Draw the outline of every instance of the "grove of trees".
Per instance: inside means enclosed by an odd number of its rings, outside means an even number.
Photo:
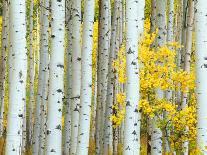
[[[0,5],[0,34],[1,38],[0,45],[1,49],[0,54],[0,155],[207,155],[207,32],[207,0],[201,0],[1,0]]]

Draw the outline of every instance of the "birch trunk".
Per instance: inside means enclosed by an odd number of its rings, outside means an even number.
[[[188,10],[186,20],[187,20],[186,37],[185,51],[184,64],[184,70],[189,73],[190,73],[191,59],[192,42],[192,35],[194,23],[194,2],[193,0],[189,0],[188,3]],[[181,107],[182,109],[188,106],[188,93],[183,93],[182,99],[182,103]],[[189,149],[189,143],[187,140],[183,145],[184,151],[184,155],[188,155]],[[186,132],[188,132],[188,127],[186,127]]]
[[[104,133],[103,140],[104,146],[103,144],[104,149],[102,150],[104,150],[103,154],[106,155],[112,153],[113,147],[112,141],[113,137],[113,132],[112,123],[110,119],[113,113],[113,108],[114,90],[115,79],[114,70],[112,64],[115,58],[115,47],[117,35],[118,16],[119,11],[118,13],[119,5],[118,7],[119,2],[118,1],[120,0],[115,0],[114,3],[114,9],[112,23],[112,28],[110,46],[109,60],[108,67],[108,76],[107,87],[106,106],[106,110],[104,118]]]
[[[48,33],[49,27],[49,8],[50,8],[49,4],[49,0],[44,0],[43,2],[42,19],[41,34],[41,38],[40,53],[41,69],[39,70],[42,77],[42,89],[41,93],[42,95],[41,99],[40,112],[40,127],[39,146],[39,151],[38,149],[39,155],[44,155],[46,139],[46,132],[47,124],[46,120],[47,116],[48,95],[48,90],[49,72],[49,49],[49,31]]]
[[[206,145],[207,147],[207,125],[206,120],[207,116],[206,109],[207,91],[206,87],[207,83],[206,76],[207,78],[207,55],[206,51],[207,47],[207,34],[203,32],[206,28],[207,22],[206,18],[207,18],[206,13],[207,15],[207,4],[205,0],[197,0],[196,3],[196,18],[195,22],[196,34],[196,51],[197,49],[196,56],[196,66],[197,86],[197,104],[198,102],[197,109],[197,121],[198,119],[197,128],[197,143],[198,147],[201,151],[202,154],[207,154]]]
[[[8,123],[7,136],[6,147],[6,155],[20,155],[22,150],[21,151],[22,141],[22,130],[24,110],[24,107],[26,99],[26,88],[27,66],[27,61],[26,38],[26,4],[25,0],[20,1],[16,0],[12,0],[11,2],[10,0],[10,26],[11,24],[10,31],[10,40],[12,47],[11,49],[12,57],[14,65],[12,65],[11,78],[9,90],[9,100]]]
[[[127,70],[127,76],[126,97],[126,114],[125,119],[124,148],[124,155],[140,154],[140,115],[138,111],[139,93],[139,78],[138,49],[138,42],[140,38],[139,36],[139,32],[141,32],[141,28],[143,24],[144,20],[144,18],[141,19],[140,17],[143,17],[145,0],[144,2],[144,0],[135,1],[137,0],[127,0],[126,3],[126,48]],[[142,14],[137,14],[140,12]]]
[[[29,101],[29,107],[28,111],[29,117],[27,124],[28,127],[27,130],[28,135],[27,140],[27,146],[31,146],[32,142],[33,126],[33,119],[35,99],[34,88],[35,69],[35,62],[34,64],[35,58],[35,53],[33,49],[33,0],[31,0],[30,3],[30,10],[29,27],[29,44],[30,42],[29,51],[29,82],[30,86],[29,88],[30,92]]]
[[[48,19],[49,13],[49,1],[47,0],[42,0],[41,3],[40,22],[41,26],[40,43],[40,59],[39,66],[38,85],[38,89],[36,102],[36,106],[35,119],[34,128],[33,147],[33,154],[36,155],[39,153],[41,154],[41,151],[45,149],[44,146],[43,142],[45,138],[43,131],[43,127],[46,128],[46,124],[44,122],[43,115],[45,115],[43,111],[44,107],[44,102],[43,94],[47,92],[42,91],[47,87],[47,77],[46,77],[48,73],[48,56],[49,58],[48,51],[48,33],[49,23]]]
[[[72,83],[72,94],[71,98],[72,102],[72,109],[71,132],[71,150],[70,154],[75,154],[76,152],[78,141],[79,118],[79,116],[80,98],[81,80],[81,1],[73,0],[72,1],[72,25],[73,29],[72,40]]]
[[[64,41],[65,33],[64,35],[65,23],[65,0],[52,0],[51,3],[51,19],[52,17],[51,26],[51,57],[50,61],[49,78],[49,92],[48,109],[47,130],[47,134],[46,139],[47,137],[46,146],[46,154],[49,155],[61,155],[62,153],[62,115],[63,97],[64,83],[63,85],[64,79]]]
[[[72,114],[71,107],[72,99],[71,101],[72,85],[72,9],[71,11],[72,5],[72,0],[67,0],[66,3],[66,23],[67,41],[68,39],[67,48],[67,53],[66,51],[67,57],[67,70],[66,74],[67,80],[66,96],[67,102],[66,100],[67,105],[66,106],[65,123],[65,130],[64,147],[64,155],[68,155],[70,154],[71,136],[71,118]]]
[[[110,0],[101,0],[100,3],[100,13],[99,34],[98,53],[98,61],[97,88],[97,99],[96,126],[96,153],[99,154],[103,154],[103,128],[105,109],[106,97],[107,93],[108,67],[109,52],[110,38],[110,24],[109,26],[110,20]]]
[[[157,45],[158,47],[162,47],[166,42],[167,31],[166,30],[166,1],[164,0],[158,0],[156,1],[157,9],[157,24],[158,30]],[[151,144],[151,154],[153,155],[157,155],[162,154],[162,131],[157,126],[157,119],[156,117],[151,121],[153,121],[152,126]],[[157,91],[157,95],[158,99],[162,99],[164,97],[164,93],[162,90],[158,89]],[[158,64],[161,65],[163,64]]]
[[[81,78],[81,88],[80,117],[79,125],[78,138],[77,154],[86,155],[88,155],[89,141],[91,111],[92,91],[92,59],[93,39],[93,31],[94,13],[95,1],[93,0],[85,0],[84,3],[84,12],[83,33],[82,57],[81,66],[82,67]]]
[[[6,71],[7,53],[8,48],[9,44],[8,40],[9,40],[8,36],[9,30],[9,19],[8,21],[9,15],[8,2],[9,1],[5,0],[3,2],[3,17],[2,34],[2,41],[1,48],[0,67],[1,72],[0,77],[0,137],[2,137],[3,136],[4,128],[3,122],[4,118],[4,111],[5,103],[4,99],[5,95],[5,89]]]

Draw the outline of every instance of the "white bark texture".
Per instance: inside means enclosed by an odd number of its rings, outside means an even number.
[[[46,150],[46,154],[49,155],[61,155],[62,153],[62,115],[63,97],[64,83],[63,85],[64,79],[64,41],[65,33],[64,35],[65,29],[65,1],[63,0],[52,0],[51,3],[51,19],[52,17],[51,26],[51,55],[50,59],[49,80],[49,85],[48,116],[47,123]]]
[[[8,2],[9,1],[5,0],[3,2],[3,17],[2,34],[2,39],[0,61],[0,95],[0,138],[3,134],[4,130],[3,119],[4,121],[4,110],[5,104],[4,106],[5,100],[4,102],[5,92],[5,88],[6,74],[6,70],[7,54],[9,42],[8,43],[9,39],[8,37],[9,31],[9,11]]]
[[[6,155],[19,155],[23,152],[21,152],[22,140],[22,130],[24,110],[24,107],[26,99],[25,100],[26,94],[26,88],[27,66],[27,61],[26,38],[26,4],[25,0],[20,1],[18,0],[14,0],[10,1],[10,35],[10,41],[12,46],[11,50],[12,56],[11,60],[12,60],[14,65],[12,65],[11,72],[10,76],[11,78],[9,90],[9,100],[8,123],[7,136],[6,147]]]
[[[34,64],[35,57],[35,53],[33,49],[33,2],[34,4],[33,0],[31,0],[30,3],[30,10],[29,27],[29,44],[30,42],[29,51],[29,82],[30,86],[29,89],[30,91],[28,111],[29,116],[27,124],[28,127],[27,128],[28,137],[27,138],[27,146],[30,146],[32,142],[33,126],[33,119],[35,99],[34,88],[35,69],[35,62]]]
[[[81,82],[80,111],[79,129],[78,136],[78,140],[77,153],[75,154],[88,155],[89,142],[90,132],[91,109],[92,95],[92,60],[93,40],[93,30],[94,14],[95,0],[85,0],[84,3],[84,16],[83,29],[82,48],[81,75]]]
[[[206,81],[207,73],[207,51],[206,53],[207,45],[207,34],[203,32],[206,28],[207,22],[207,4],[205,0],[197,0],[196,3],[196,17],[195,21],[196,35],[196,66],[197,86],[197,99],[198,103],[197,108],[197,121],[198,119],[197,128],[197,144],[200,149],[203,152],[201,153],[207,155],[206,145],[207,147],[207,125],[206,121],[207,115],[206,111],[207,91],[206,87],[207,85],[207,79]]]
[[[157,11],[157,17],[156,24],[158,28],[157,46],[160,47],[162,47],[166,42],[167,33],[166,17],[166,1],[164,0],[158,0],[156,1]],[[157,155],[162,154],[162,133],[161,129],[158,128],[156,122],[157,122],[157,118],[155,117],[153,120],[152,126],[151,141],[151,151],[152,155]],[[160,100],[161,99],[164,97],[164,93],[162,90],[158,89],[157,92],[157,96]],[[158,64],[161,65],[163,64]],[[161,117],[163,117],[162,115]]]
[[[66,3],[66,24],[67,42],[68,40],[67,45],[66,53],[67,59],[67,68],[66,75],[67,79],[66,92],[66,106],[65,123],[65,129],[64,146],[64,155],[66,155],[70,154],[71,136],[71,116],[72,116],[71,112],[71,107],[72,99],[71,101],[72,85],[72,8],[72,0],[67,0]]]
[[[194,2],[193,0],[189,0],[188,3],[188,10],[186,20],[187,20],[186,37],[185,47],[184,64],[184,70],[189,73],[190,73],[191,59],[192,43],[192,39],[193,41],[192,35],[194,23]],[[188,106],[188,93],[183,93],[182,96],[182,103],[181,107],[182,109]],[[184,141],[183,147],[184,151],[184,155],[188,155],[189,151],[189,143],[187,140],[185,143]],[[188,127],[186,127],[186,132],[188,132]]]
[[[36,102],[35,121],[34,125],[33,144],[33,154],[36,155],[39,153],[41,154],[42,150],[44,150],[44,144],[42,144],[46,142],[43,142],[45,138],[44,132],[43,134],[45,127],[46,129],[46,123],[44,123],[43,115],[44,116],[46,117],[43,111],[45,108],[44,104],[45,96],[45,94],[43,99],[43,94],[47,93],[47,90],[45,93],[45,88],[47,88],[47,82],[48,76],[47,78],[48,72],[48,65],[49,61],[48,48],[48,37],[49,19],[48,21],[49,15],[49,1],[47,0],[42,0],[41,3],[40,22],[41,26],[40,39],[40,58],[39,67],[38,84],[38,88]]]
[[[138,53],[138,42],[140,38],[140,36],[141,28],[143,32],[143,27],[144,17],[143,19],[145,1],[143,0],[135,1],[137,0],[127,0],[126,3],[126,47],[127,69],[127,75],[126,96],[126,114],[125,119],[124,146],[124,155],[135,155],[140,154],[140,115],[138,111],[139,93],[139,74]]]
[[[112,64],[115,58],[115,46],[117,33],[118,17],[118,1],[120,0],[115,0],[114,3],[114,9],[112,23],[111,39],[110,43],[110,47],[108,71],[107,91],[106,102],[106,106],[104,120],[104,131],[103,140],[104,146],[103,144],[104,150],[104,155],[110,154],[111,151],[112,153],[113,145],[113,132],[112,123],[110,119],[111,115],[112,117],[113,110],[112,105],[113,107],[114,91],[114,81],[115,83],[114,77],[115,79],[114,71],[113,64]]]
[[[77,0],[72,0],[72,25],[73,29],[72,38],[72,81],[72,97],[71,95],[72,104],[71,111],[72,111],[71,130],[71,145],[70,154],[75,154],[76,152],[78,141],[78,137],[79,119],[79,115],[80,99],[81,79],[81,1]]]
[[[97,98],[96,127],[96,154],[102,154],[103,152],[103,135],[105,107],[107,91],[108,69],[109,54],[110,38],[110,33],[111,35],[110,28],[110,19],[111,15],[110,11],[110,0],[101,0],[100,3],[100,9],[99,34],[98,53],[98,64],[97,83]]]
[[[47,125],[46,121],[47,115],[48,95],[48,90],[49,72],[49,50],[48,45],[49,47],[49,31],[48,33],[49,25],[49,0],[44,0],[43,3],[42,17],[41,36],[40,56],[41,66],[40,72],[42,80],[41,102],[40,109],[40,127],[39,146],[39,151],[38,149],[39,155],[44,155],[46,139],[46,131]]]

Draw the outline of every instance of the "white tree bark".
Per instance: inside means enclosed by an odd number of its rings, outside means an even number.
[[[113,103],[115,95],[114,94],[115,77],[114,72],[113,64],[112,64],[115,58],[115,52],[117,51],[115,48],[117,36],[119,37],[117,28],[118,29],[119,7],[119,0],[115,0],[114,3],[114,9],[113,13],[111,37],[110,46],[109,60],[108,67],[108,73],[107,90],[105,115],[104,116],[104,131],[103,140],[104,146],[103,144],[104,150],[103,154],[106,155],[112,153],[113,147],[113,132],[112,123],[110,119],[111,115],[112,117],[113,109]]]
[[[144,20],[144,18],[141,19],[142,16],[143,18],[145,1],[143,0],[135,1],[137,0],[127,0],[126,3],[126,47],[127,69],[127,78],[126,99],[126,114],[125,119],[124,148],[124,155],[135,155],[140,154],[140,115],[138,111],[139,93],[139,77],[138,50],[138,42],[140,38],[139,33],[143,24]]]
[[[9,100],[8,123],[7,135],[6,148],[6,155],[19,155],[23,152],[21,152],[22,140],[22,130],[24,110],[24,107],[26,99],[26,88],[27,66],[27,61],[26,38],[26,4],[25,0],[20,1],[18,0],[13,0],[11,1],[10,2],[10,37],[10,41],[12,46],[11,51],[12,55],[12,58],[14,65],[12,65],[11,78],[9,90]]]
[[[33,154],[36,155],[41,154],[45,150],[44,146],[45,141],[45,137],[44,133],[46,129],[45,117],[45,105],[46,101],[45,100],[45,96],[47,92],[46,90],[48,86],[47,87],[48,75],[48,65],[49,61],[48,48],[48,42],[49,33],[48,35],[49,22],[48,17],[49,19],[49,0],[42,0],[41,3],[40,22],[41,26],[40,39],[40,59],[39,66],[38,85],[38,89],[36,103],[36,107],[35,118],[33,140]]]
[[[185,51],[184,60],[184,70],[189,73],[190,73],[191,59],[192,43],[192,35],[194,23],[194,2],[193,0],[189,0],[188,3],[188,10],[186,20],[187,20],[186,37]],[[188,106],[188,93],[183,93],[182,98],[182,103],[181,107],[182,109]],[[184,151],[184,155],[188,155],[189,151],[189,143],[187,140],[183,145]],[[186,127],[186,132],[188,132],[188,127]]]
[[[71,130],[71,150],[70,154],[75,154],[76,152],[78,141],[78,137],[79,119],[79,115],[80,99],[81,79],[81,1],[73,0],[72,1],[72,25],[73,29],[72,40],[72,48],[73,52],[72,53],[72,94],[71,98],[72,102],[72,107],[71,111],[72,111]]]
[[[44,155],[46,139],[46,135],[47,121],[46,123],[47,113],[48,95],[48,90],[49,72],[49,48],[48,50],[49,42],[49,31],[48,33],[49,27],[49,8],[50,8],[49,4],[49,0],[44,0],[43,3],[42,17],[41,36],[40,55],[41,67],[40,72],[42,80],[41,102],[40,109],[40,127],[39,146],[39,151],[38,149],[39,155]]]
[[[111,16],[110,9],[110,0],[101,0],[99,5],[100,9],[99,33],[98,62],[97,84],[97,97],[96,126],[96,154],[102,154],[103,152],[103,134],[105,110],[106,97],[107,93],[108,67],[109,52],[110,40],[110,33],[111,35],[110,28],[110,21]]]
[[[3,122],[4,118],[4,110],[5,104],[4,106],[5,100],[4,102],[5,92],[5,87],[6,75],[6,71],[7,53],[9,44],[8,40],[9,41],[8,35],[9,33],[9,11],[8,2],[9,1],[5,0],[3,2],[3,17],[2,34],[2,39],[0,61],[1,66],[0,67],[0,73],[1,71],[0,78],[0,137],[3,136],[4,128]]]
[[[34,88],[35,69],[35,62],[34,64],[35,58],[35,53],[33,49],[33,2],[34,4],[33,0],[31,0],[30,3],[30,10],[29,27],[29,44],[30,42],[29,51],[29,82],[30,86],[29,91],[30,89],[29,104],[28,108],[29,107],[28,111],[29,117],[27,124],[27,134],[28,132],[27,141],[27,146],[31,146],[32,141],[33,127],[33,119],[35,99]]]
[[[65,123],[65,130],[64,147],[64,155],[66,155],[70,154],[71,132],[71,116],[72,116],[71,112],[71,107],[72,99],[71,101],[72,85],[72,8],[72,2],[71,0],[67,0],[66,3],[66,23],[67,41],[67,53],[66,51],[67,57],[67,70],[66,75],[67,79],[66,92],[66,100],[67,98],[66,105]]]
[[[93,30],[94,14],[95,0],[85,0],[84,3],[84,19],[83,26],[82,53],[81,58],[82,56],[81,67],[81,82],[80,111],[80,118],[79,123],[78,140],[77,153],[75,154],[88,155],[90,126],[91,111],[92,91],[92,59],[93,39]]]
[[[49,155],[61,155],[62,153],[62,108],[63,104],[64,76],[64,43],[65,33],[64,35],[65,29],[65,0],[52,0],[51,3],[51,19],[52,17],[51,26],[51,57],[50,61],[49,78],[49,89],[48,112],[47,127],[46,154]]]
[[[162,47],[166,42],[167,33],[166,17],[166,1],[164,0],[158,0],[156,1],[157,11],[157,20],[156,22],[158,29],[157,45],[158,47]],[[151,151],[152,155],[157,155],[162,154],[162,133],[161,129],[158,128],[156,122],[157,124],[157,118],[154,118],[153,121],[152,125],[151,146]],[[158,89],[157,92],[157,96],[160,100],[161,99],[164,97],[164,93],[162,90]],[[161,63],[160,65],[162,65]]]
[[[198,119],[197,128],[197,144],[202,153],[206,155],[207,153],[206,147],[207,145],[207,125],[206,121],[207,115],[206,111],[207,91],[206,87],[207,83],[206,76],[207,78],[207,51],[206,53],[207,45],[207,34],[203,32],[206,28],[207,22],[207,15],[206,17],[207,11],[207,4],[205,0],[197,0],[196,3],[196,18],[195,22],[196,34],[196,51],[197,49],[196,56],[196,66],[197,86],[197,99],[198,103],[197,108],[197,121]]]

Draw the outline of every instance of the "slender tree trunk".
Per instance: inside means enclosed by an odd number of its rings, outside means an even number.
[[[49,51],[49,47],[48,49],[49,43],[49,31],[48,33],[49,27],[49,8],[50,8],[49,4],[49,0],[44,0],[43,3],[42,18],[41,16],[42,20],[41,35],[40,55],[41,66],[40,73],[42,76],[42,90],[41,94],[42,94],[41,100],[40,111],[40,127],[39,146],[39,155],[44,155],[46,139],[46,132],[47,124],[46,120],[47,116],[48,95],[48,91],[49,73]]]
[[[8,48],[9,40],[8,36],[9,30],[9,19],[8,21],[9,15],[9,11],[8,2],[9,1],[5,0],[3,2],[3,17],[2,34],[2,39],[0,61],[0,73],[1,71],[0,78],[0,137],[4,136],[3,135],[4,129],[3,120],[4,120],[5,98],[4,100],[5,94],[5,88],[6,74],[6,70],[7,54],[6,55]]]
[[[99,33],[98,53],[98,69],[97,80],[98,78],[97,85],[97,98],[96,127],[96,154],[102,154],[103,152],[103,131],[104,126],[103,125],[104,121],[105,107],[107,91],[108,69],[109,54],[110,36],[111,32],[110,31],[110,10],[110,0],[101,0],[100,3],[99,7],[100,5]]]
[[[30,42],[29,51],[29,82],[30,86],[29,91],[30,89],[29,104],[28,108],[29,106],[28,112],[29,116],[27,124],[27,134],[28,132],[27,141],[27,146],[31,146],[32,142],[33,126],[33,119],[35,99],[34,88],[35,69],[35,62],[34,64],[35,58],[35,53],[33,49],[33,2],[34,4],[33,0],[31,0],[30,3],[30,10],[29,27],[29,44]]]
[[[25,0],[20,1],[16,0],[12,0],[11,2],[10,0],[10,26],[11,24],[10,31],[10,40],[12,47],[11,49],[13,62],[14,63],[11,74],[11,80],[9,92],[9,100],[8,123],[7,136],[6,147],[6,154],[9,155],[20,155],[21,153],[22,139],[22,130],[24,110],[24,107],[26,99],[26,88],[27,66],[27,61],[26,38],[26,4]]]
[[[158,47],[162,47],[166,42],[167,31],[166,30],[166,1],[164,0],[158,0],[156,1],[157,11],[157,24],[158,30],[157,45]],[[152,155],[157,155],[162,154],[162,133],[161,129],[157,127],[157,120],[156,116],[153,120],[152,127],[151,144],[151,151]],[[157,95],[158,99],[162,99],[164,97],[164,93],[162,90],[158,89],[157,91]],[[158,64],[161,65],[163,64]],[[163,117],[162,115],[161,117]]]
[[[46,89],[47,91],[48,71],[49,56],[48,53],[48,37],[49,19],[48,21],[49,15],[49,1],[47,0],[42,0],[41,3],[40,22],[41,26],[40,41],[40,59],[39,66],[38,85],[38,89],[36,103],[36,109],[35,118],[34,129],[33,148],[33,154],[35,155],[42,154],[43,151],[44,153],[45,147],[45,133],[44,133],[46,129],[46,115],[45,111],[46,105],[45,96],[47,92]],[[46,99],[47,101],[47,96]]]
[[[65,29],[65,0],[58,1],[56,0],[52,0],[51,3],[51,15],[52,19],[51,24],[51,57],[50,61],[49,78],[49,92],[48,109],[47,130],[47,134],[46,139],[47,137],[46,146],[46,154],[49,155],[55,154],[57,155],[61,155],[62,153],[62,115],[63,97],[64,83],[63,85],[64,79],[64,41],[65,33],[64,35]]]
[[[197,102],[198,100],[197,111],[198,115],[197,116],[198,123],[197,124],[197,144],[199,148],[203,154],[207,154],[206,145],[207,147],[207,125],[206,120],[207,116],[206,109],[207,91],[206,87],[207,83],[206,76],[207,78],[207,55],[206,51],[207,47],[207,34],[203,32],[206,28],[207,22],[206,18],[207,10],[207,4],[205,0],[197,0],[196,3],[196,18],[195,22],[196,26],[195,25],[196,31],[196,50],[197,48],[196,56],[197,60],[196,61],[196,69],[197,75],[196,73],[197,79]]]
[[[106,110],[104,118],[104,135],[103,140],[104,146],[103,144],[104,150],[104,155],[108,155],[108,154],[112,153],[113,146],[112,142],[113,136],[112,121],[111,123],[110,116],[111,116],[113,112],[113,108],[114,90],[114,86],[115,82],[114,78],[114,70],[112,65],[113,61],[115,58],[115,47],[117,34],[118,16],[118,10],[119,8],[118,3],[119,5],[118,0],[115,0],[114,3],[114,8],[112,24],[112,28],[110,48],[109,58],[108,73],[107,89],[106,104]]]
[[[194,23],[194,2],[193,0],[189,0],[188,3],[188,10],[186,20],[187,20],[186,37],[185,51],[184,64],[184,70],[189,73],[190,73],[191,59],[192,42],[192,35]],[[188,93],[183,93],[182,98],[182,103],[181,107],[182,109],[188,106]],[[184,155],[188,155],[189,149],[189,142],[187,141],[186,143],[185,141],[183,145],[184,149]],[[188,132],[188,127],[186,127],[186,132]]]
[[[78,138],[79,120],[79,115],[80,99],[81,79],[81,1],[73,0],[72,1],[72,24],[73,28],[72,41],[72,51],[73,49],[72,56],[72,94],[71,98],[72,102],[72,112],[71,131],[71,150],[70,154],[75,154],[76,152],[78,142]]]
[[[67,76],[66,94],[67,95],[66,97],[67,101],[66,102],[67,106],[66,104],[65,124],[65,130],[64,147],[64,155],[68,155],[70,154],[71,136],[71,118],[72,114],[71,107],[72,99],[71,101],[72,85],[72,8],[72,0],[67,0],[66,3],[66,25],[67,39],[68,43],[67,44],[67,53],[66,51],[67,57],[67,71],[66,78]]]
[[[126,110],[125,123],[124,144],[124,155],[140,154],[140,115],[138,110],[139,92],[139,78],[138,49],[138,44],[137,44],[140,38],[139,35],[140,30],[140,26],[142,27],[144,20],[144,18],[140,19],[140,17],[143,17],[144,11],[144,7],[145,1],[143,0],[136,1],[134,0],[126,0],[126,47],[127,69],[127,78],[126,99]]]
[[[91,111],[92,91],[92,59],[93,39],[93,31],[94,13],[95,1],[93,0],[85,0],[84,7],[84,17],[83,28],[83,32],[82,59],[82,63],[81,68],[82,66],[81,79],[82,79],[81,84],[81,89],[80,116],[79,125],[78,140],[77,153],[75,154],[88,155],[89,141],[90,125]]]

